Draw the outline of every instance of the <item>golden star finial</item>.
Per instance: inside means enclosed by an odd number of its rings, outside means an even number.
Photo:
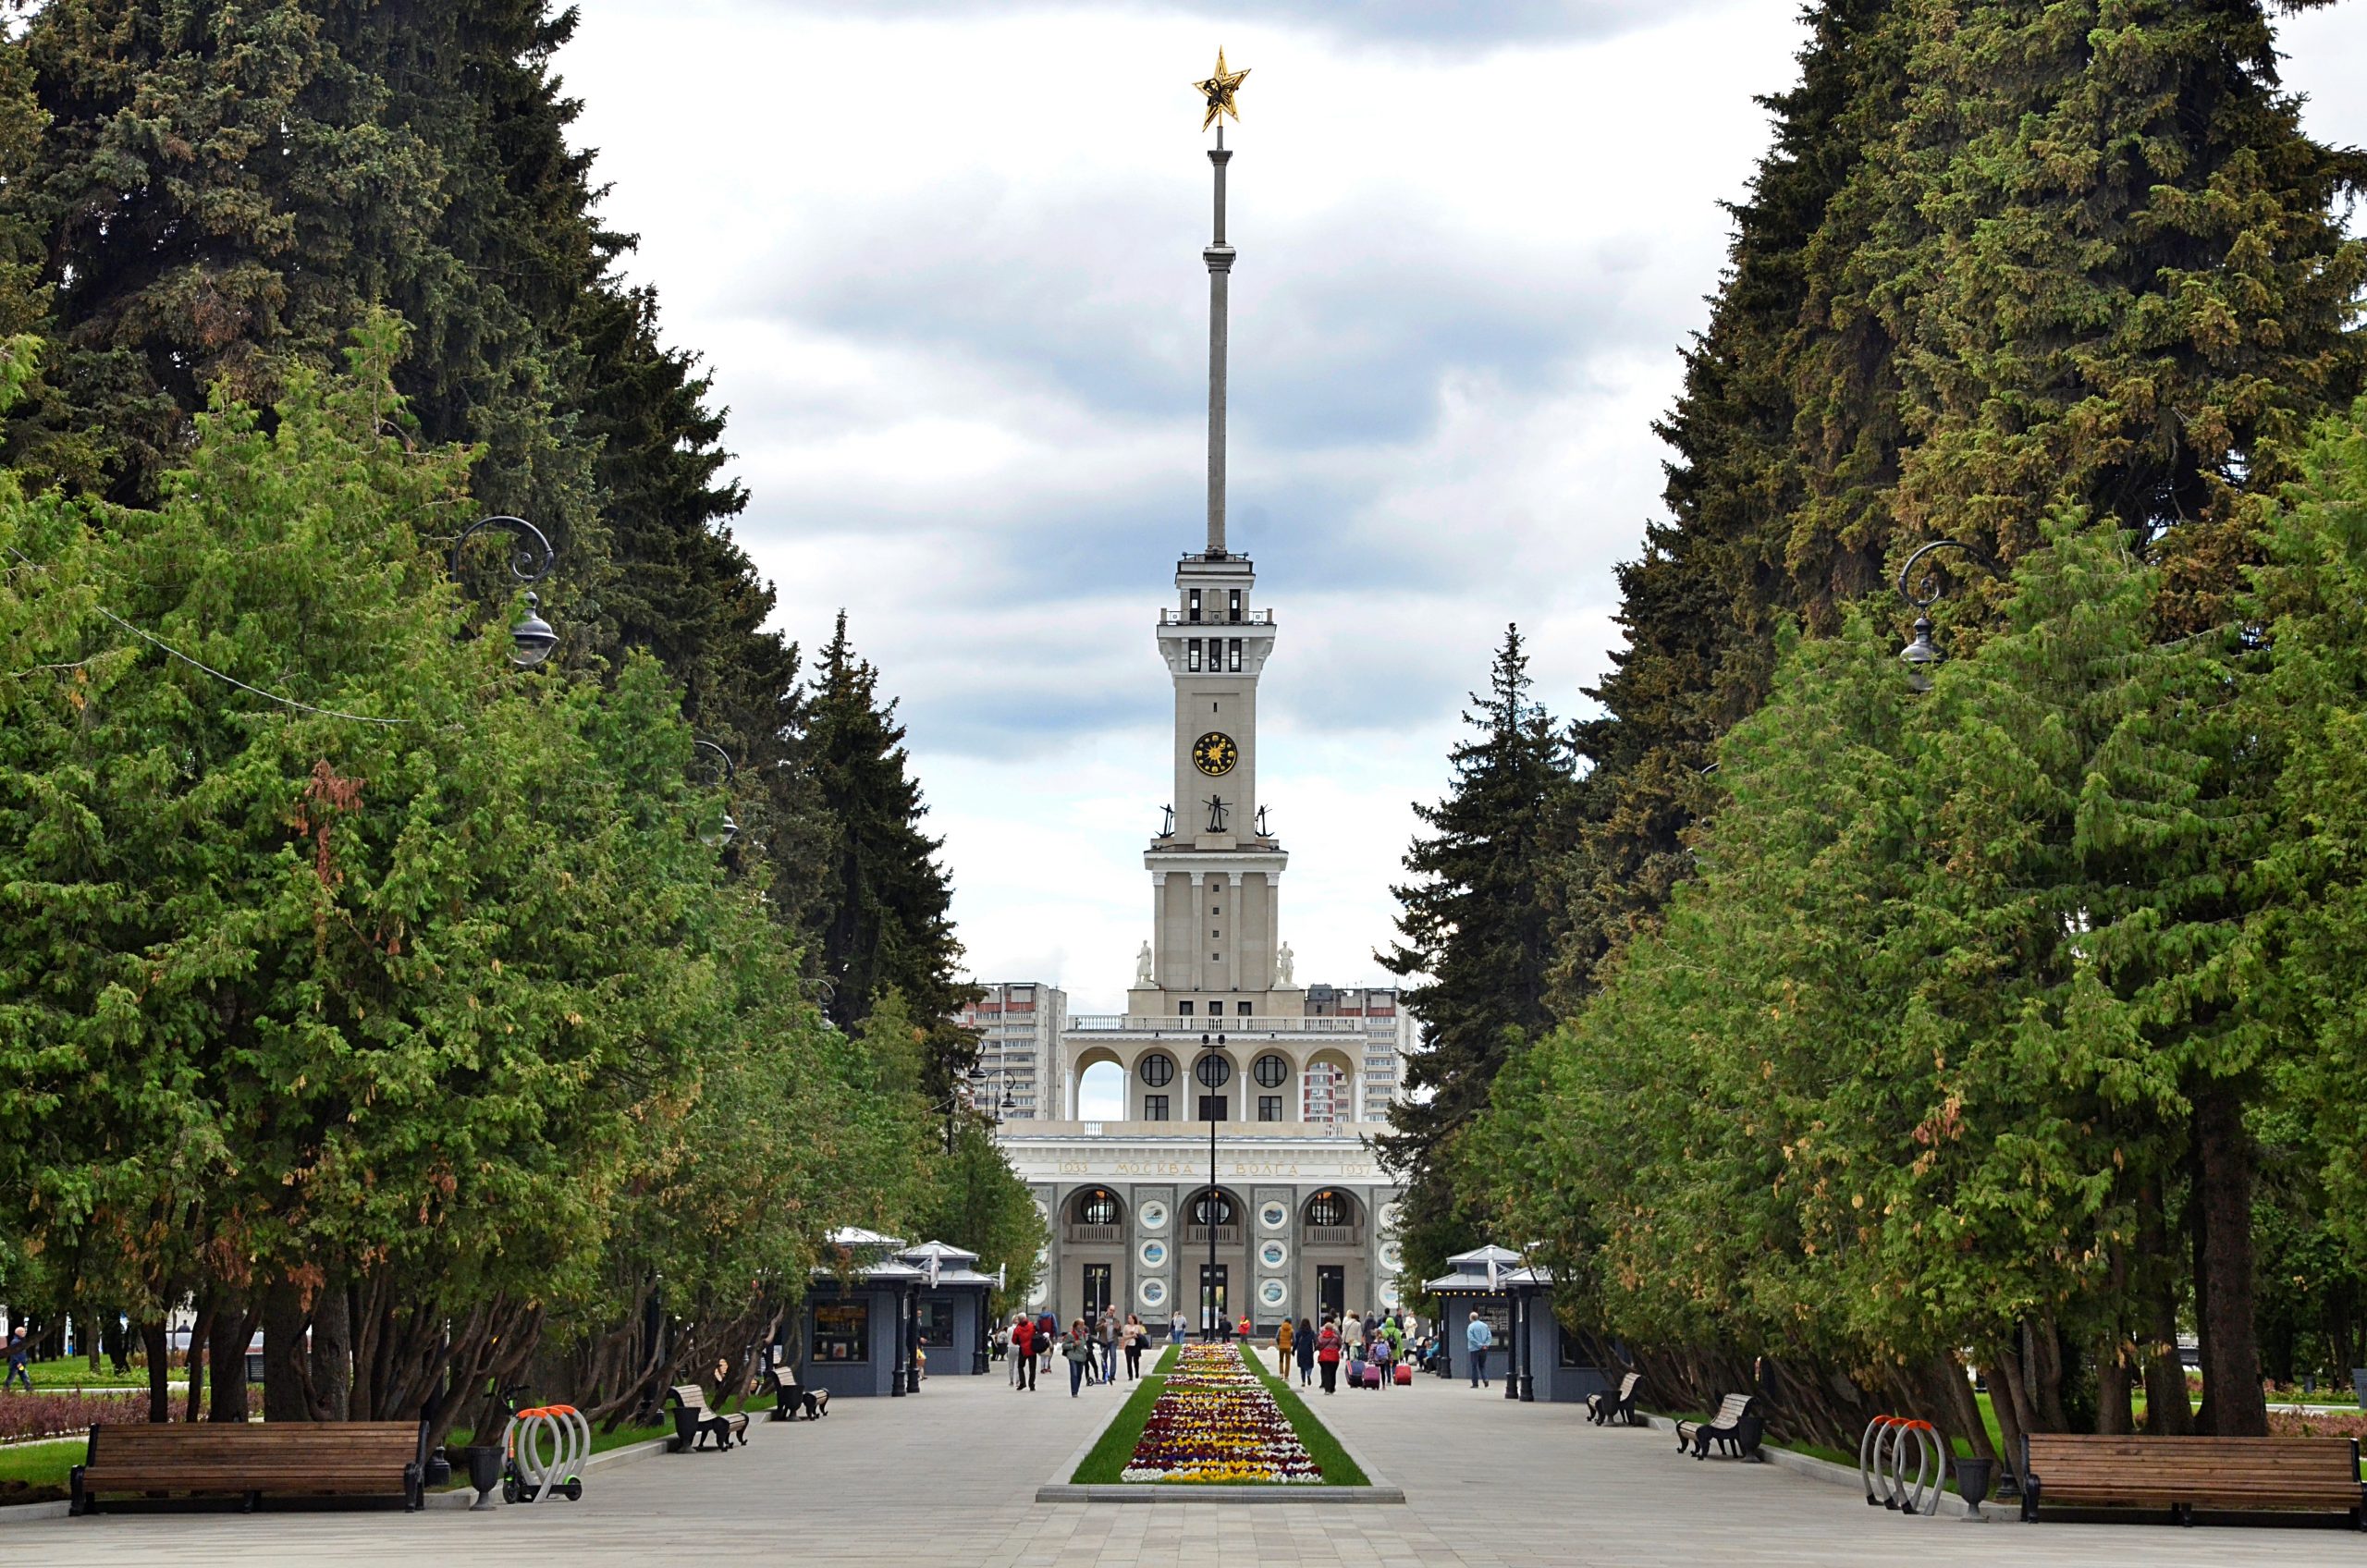
[[[1204,132],[1222,116],[1229,116],[1239,122],[1235,94],[1240,85],[1251,72],[1247,69],[1228,73],[1223,51],[1220,46],[1212,78],[1194,84],[1205,96],[1206,111],[1202,128]]]

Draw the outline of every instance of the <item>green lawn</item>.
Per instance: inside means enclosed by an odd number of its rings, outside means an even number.
[[[80,1438],[0,1447],[0,1506],[65,1499],[69,1467],[81,1462],[87,1449],[87,1439]]]
[[[120,1375],[104,1361],[100,1371],[92,1373],[87,1361],[79,1357],[31,1363],[28,1367],[36,1391],[66,1391],[127,1389],[145,1390],[149,1383],[145,1366],[136,1366]],[[187,1371],[175,1369],[169,1372],[171,1380],[186,1385]]]
[[[1171,1370],[1178,1352],[1175,1345],[1167,1346],[1126,1400],[1120,1412],[1074,1472],[1071,1480],[1077,1484],[1109,1484],[1118,1482],[1141,1437],[1143,1427],[1165,1383],[1165,1374]]]
[[[1269,1371],[1254,1350],[1244,1356],[1270,1390],[1290,1421],[1301,1443],[1321,1471],[1325,1484],[1339,1486],[1367,1486],[1370,1480],[1315,1415],[1289,1380]]]

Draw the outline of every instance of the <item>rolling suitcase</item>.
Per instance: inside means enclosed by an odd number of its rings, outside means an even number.
[[[1399,1386],[1410,1386],[1413,1380],[1413,1370],[1410,1364],[1400,1364],[1394,1367],[1393,1375],[1395,1383]]]
[[[1379,1365],[1367,1363],[1364,1366],[1363,1382],[1366,1387],[1377,1390],[1381,1386],[1382,1369]]]
[[[1350,1359],[1348,1369],[1350,1387],[1363,1386],[1367,1365],[1359,1357]]]

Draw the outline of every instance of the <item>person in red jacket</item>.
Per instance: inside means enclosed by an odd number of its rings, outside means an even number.
[[[1326,1394],[1335,1391],[1342,1353],[1341,1336],[1335,1325],[1327,1318],[1317,1341],[1317,1358],[1320,1367],[1322,1389]]]
[[[1036,1325],[1024,1314],[1017,1317],[1012,1330],[1012,1354],[1013,1358],[1014,1389],[1033,1391],[1036,1385]]]

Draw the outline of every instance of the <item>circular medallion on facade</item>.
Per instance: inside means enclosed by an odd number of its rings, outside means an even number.
[[[1146,1278],[1138,1283],[1137,1291],[1138,1300],[1145,1308],[1156,1310],[1165,1305],[1167,1298],[1167,1287],[1165,1281],[1157,1278]]]
[[[1398,1219],[1400,1205],[1394,1201],[1382,1204],[1379,1211],[1380,1223],[1383,1230],[1393,1230]]]
[[[1399,1253],[1395,1242],[1384,1242],[1380,1250],[1380,1257],[1385,1268],[1393,1270],[1398,1268],[1400,1260]]]
[[[1212,731],[1198,738],[1192,749],[1192,758],[1198,770],[1208,777],[1220,777],[1232,771],[1238,759],[1238,747],[1232,738],[1220,732]]]
[[[1281,1240],[1269,1240],[1261,1243],[1258,1252],[1259,1261],[1266,1268],[1279,1269],[1286,1264],[1288,1257],[1288,1248]]]
[[[1287,1226],[1289,1216],[1288,1206],[1278,1200],[1269,1200],[1260,1207],[1258,1216],[1261,1226],[1269,1231],[1282,1231]]]
[[[1142,1202],[1137,1207],[1136,1213],[1139,1225],[1146,1231],[1161,1231],[1168,1221],[1169,1214],[1168,1207],[1163,1201],[1154,1199]]]
[[[1269,1278],[1260,1283],[1257,1293],[1260,1304],[1269,1308],[1281,1308],[1288,1299],[1288,1286],[1284,1280],[1277,1278]]]
[[[1138,1250],[1138,1256],[1145,1268],[1155,1269],[1162,1268],[1167,1259],[1168,1250],[1163,1241],[1154,1239],[1144,1242]]]

